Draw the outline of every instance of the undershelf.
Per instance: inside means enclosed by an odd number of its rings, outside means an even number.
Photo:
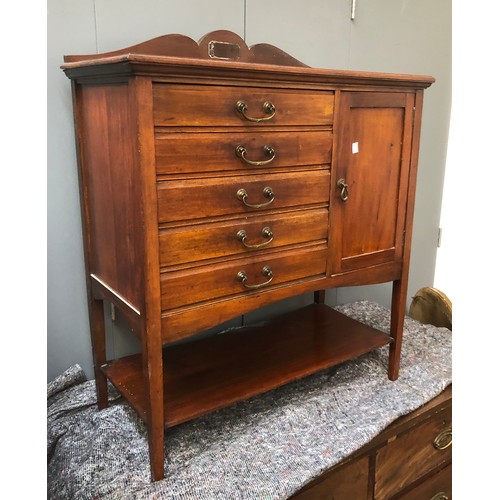
[[[323,369],[336,365],[390,343],[392,339],[389,335],[350,318],[322,304],[313,304],[271,320],[263,326],[243,328],[187,343],[163,348],[165,427],[171,427],[309,375]],[[102,368],[108,378],[146,421],[148,399],[143,376],[141,354],[115,359]]]

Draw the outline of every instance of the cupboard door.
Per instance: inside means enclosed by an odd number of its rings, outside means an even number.
[[[414,106],[414,93],[344,92],[341,96],[341,110],[339,124],[339,154],[334,189],[334,272],[343,272],[380,264],[401,260],[403,247]]]

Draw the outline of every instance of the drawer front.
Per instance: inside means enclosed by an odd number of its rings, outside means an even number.
[[[322,480],[292,496],[290,500],[359,500],[364,500],[368,498],[370,493],[369,470],[369,457],[362,457],[329,474]]]
[[[162,310],[168,310],[195,303],[224,297],[237,296],[255,291],[259,293],[269,290],[278,285],[301,279],[325,274],[327,250],[325,245],[296,250],[283,251],[276,253],[258,254],[260,256],[234,260],[215,265],[206,266],[180,271],[162,273],[161,278],[161,304]],[[240,272],[246,273],[246,281],[237,278]],[[272,275],[262,272],[266,268],[270,268]],[[246,287],[259,286],[255,289],[250,289]]]
[[[452,465],[450,464],[420,484],[398,498],[398,500],[452,500]]]
[[[376,498],[384,499],[389,498],[418,479],[451,459],[451,445],[445,446],[451,442],[451,408],[436,415],[390,442],[377,453],[375,487]],[[438,440],[440,449],[435,444]]]
[[[312,171],[261,175],[208,178],[158,182],[158,200],[159,222],[163,223],[232,214],[240,214],[255,213],[263,210],[278,209],[314,204],[327,203],[329,199],[330,185],[330,175],[328,170],[314,170]]]
[[[167,266],[177,265],[190,262],[197,263],[203,260],[241,254],[245,254],[256,251],[327,239],[328,212],[326,208],[281,214],[268,214],[261,216],[236,220],[229,220],[216,223],[194,225],[160,230],[160,266]]]
[[[331,125],[333,121],[333,113],[334,99],[333,92],[325,91],[282,91],[274,89],[242,87],[156,84],[153,89],[154,122],[155,126],[207,126],[211,127],[230,126],[260,126],[264,124],[275,125]],[[247,108],[244,113],[238,111],[238,104],[241,100]],[[245,113],[247,117],[257,119],[266,118],[266,121],[253,121],[246,118]],[[264,109],[265,103],[271,103],[274,113],[269,106]]]
[[[264,166],[271,169],[288,166],[321,165],[330,165],[332,149],[332,131],[306,132],[287,132],[207,133],[160,133],[156,135],[155,149],[156,153],[156,166],[158,175],[196,172],[252,170]]]

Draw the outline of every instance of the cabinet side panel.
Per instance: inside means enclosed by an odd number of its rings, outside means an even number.
[[[116,85],[82,86],[77,88],[81,104],[80,109],[80,146],[82,178],[85,199],[90,248],[89,273],[95,275],[101,283],[108,287],[138,309],[141,304],[142,282],[140,258],[142,224],[139,174],[134,167],[136,143],[134,122],[129,105],[129,88],[127,84],[114,84]]]

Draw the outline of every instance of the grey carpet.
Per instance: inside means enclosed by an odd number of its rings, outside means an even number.
[[[396,418],[412,411],[439,394],[451,382],[452,354],[451,332],[447,329],[423,325],[407,317],[405,325],[400,377],[395,383],[387,379],[388,348],[384,347],[352,361],[166,431],[166,479],[151,484],[146,429],[142,422],[124,400],[112,391],[114,402],[108,409],[97,412],[94,381],[88,381],[77,364],[48,384],[48,499],[90,499],[199,499],[203,500],[222,499],[285,499],[311,480],[368,442]],[[389,329],[389,311],[374,302],[362,301],[335,308],[360,321],[385,331]]]

